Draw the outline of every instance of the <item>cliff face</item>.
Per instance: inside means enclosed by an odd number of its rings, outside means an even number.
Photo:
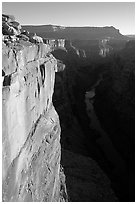
[[[48,36],[44,34],[44,39],[34,34],[20,29],[20,26],[14,22],[15,18],[4,16],[3,21],[3,65],[2,69],[3,79],[3,176],[3,201],[69,201],[87,201],[91,202],[114,201],[118,200],[111,187],[118,178],[119,182],[115,189],[119,188],[123,189],[123,185],[119,185],[121,176],[120,174],[116,174],[113,182],[113,172],[114,168],[113,164],[109,163],[104,153],[96,141],[100,138],[98,131],[90,128],[90,119],[87,114],[85,99],[86,92],[93,86],[99,86],[98,80],[103,80],[102,76],[105,74],[106,66],[102,67],[107,59],[103,58],[99,55],[100,49],[106,50],[108,45],[105,40],[109,33],[112,37],[115,31],[116,37],[120,35],[118,30],[111,28],[100,29],[96,28],[92,30],[92,40],[85,40],[91,32],[85,36],[83,33],[91,30],[87,28],[83,31],[82,28],[78,28],[76,33],[72,31],[76,31],[75,28],[68,29],[55,26],[53,28],[49,26]],[[62,39],[60,34],[66,32],[69,37],[72,32],[73,40],[78,32],[84,39],[70,41]],[[110,179],[104,173],[93,159],[95,159],[108,175]],[[61,140],[62,152],[60,149],[60,133],[61,135]],[[101,93],[106,93],[107,87]],[[99,106],[102,111],[99,97]],[[56,39],[53,39],[53,32]],[[117,90],[114,95],[118,95]],[[94,36],[98,37],[97,41]],[[53,105],[52,102],[52,94],[53,96]],[[95,35],[97,31],[99,35]],[[107,66],[111,65],[108,62]],[[124,183],[125,188],[127,183]],[[100,32],[102,37],[100,38]]]
[[[27,201],[25,202],[32,201],[65,201],[64,195],[66,195],[64,181],[65,177],[62,168],[60,168],[60,159],[61,155],[60,140],[60,127],[58,114],[56,112],[52,103],[52,97],[54,89],[55,71],[57,71],[57,61],[50,52],[51,48],[50,46],[42,43],[35,44],[28,41],[20,40],[13,42],[3,43],[3,65],[2,69],[3,77],[2,100],[3,109],[2,118],[2,130],[3,158],[2,162],[3,174],[2,178],[3,180],[3,201]]]
[[[71,41],[71,46],[75,47],[79,53],[79,55],[83,55],[83,57],[79,59],[80,63],[85,65],[89,65],[96,61],[100,60],[100,58],[105,57],[110,54],[115,52],[115,51],[123,48],[128,40],[131,40],[128,37],[121,34],[118,29],[114,28],[113,26],[99,27],[66,27],[50,25],[44,25],[40,26],[23,26],[23,28],[29,30],[30,34],[35,32],[40,36],[43,38],[48,38],[53,39],[57,41],[64,39]]]

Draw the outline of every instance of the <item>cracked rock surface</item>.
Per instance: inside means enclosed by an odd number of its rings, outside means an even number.
[[[20,37],[21,33],[20,26],[12,16],[2,15],[3,34],[2,61],[3,62],[2,69],[3,82],[2,93],[2,147],[3,157],[2,164],[3,172],[2,178],[3,188],[2,186],[3,201],[15,202],[24,201],[28,202],[53,201],[66,201],[67,197],[65,185],[65,176],[61,168],[60,163],[61,152],[60,143],[60,126],[58,114],[56,112],[52,103],[52,97],[54,89],[55,71],[57,71],[57,61],[50,52],[51,49],[49,45],[41,43],[32,43],[24,35],[25,40]],[[15,41],[12,40],[14,37]]]

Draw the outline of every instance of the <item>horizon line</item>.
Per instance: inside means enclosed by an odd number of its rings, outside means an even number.
[[[111,25],[99,26],[92,26],[88,25],[78,26],[73,26],[69,25],[71,26],[67,26],[56,24],[21,24],[21,26],[52,26],[67,27],[75,27],[79,28],[77,27],[81,28],[85,27],[86,29],[86,27],[91,28],[99,28],[112,27],[116,29],[117,30],[119,30],[119,32],[123,35],[134,35],[135,37],[135,33],[130,33],[122,34],[120,30],[121,29],[114,27],[116,26]]]

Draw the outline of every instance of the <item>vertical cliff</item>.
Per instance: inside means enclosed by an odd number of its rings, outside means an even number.
[[[58,114],[56,112],[52,103],[52,97],[54,89],[55,71],[57,71],[57,60],[50,53],[51,49],[50,45],[39,43],[33,43],[23,36],[11,33],[14,19],[12,19],[8,16],[3,16],[3,26],[4,34],[3,38],[2,57],[3,61],[2,70],[3,77],[2,98],[2,146],[3,158],[2,163],[3,201],[17,202],[20,201],[38,201],[36,202],[45,201],[66,201],[67,198],[64,181],[65,178],[62,167],[60,165],[61,150],[60,145],[60,126]],[[15,39],[13,42],[13,36]]]
[[[35,34],[22,29],[18,22],[16,22],[13,16],[3,15],[2,21],[3,41],[3,48],[2,52],[3,56],[2,76],[3,76],[2,100],[3,104],[3,126],[2,130],[3,152],[3,178],[3,201],[15,201],[38,202],[45,201],[49,202],[74,201],[105,202],[118,200],[111,187],[111,182],[93,159],[106,163],[103,155],[95,142],[95,135],[94,131],[89,129],[89,120],[85,111],[86,106],[84,102],[86,89],[92,84],[96,82],[98,76],[93,73],[94,66],[91,66],[91,71],[87,72],[88,67],[80,67],[86,63],[84,49],[75,47],[69,40],[59,39],[47,39],[46,35],[43,39]],[[60,144],[60,134],[61,139],[62,151]]]

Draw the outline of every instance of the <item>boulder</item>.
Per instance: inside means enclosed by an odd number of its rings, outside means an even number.
[[[43,43],[43,39],[40,37],[35,35],[33,38],[37,43]]]
[[[15,20],[14,16],[8,15],[2,15],[2,33],[5,35],[15,35],[15,36],[20,34],[21,33],[20,29],[21,31],[21,25],[16,21]]]
[[[21,25],[16,21],[12,21],[14,22],[10,22],[10,24],[8,25],[10,25],[16,29],[19,30],[21,29]]]
[[[8,22],[10,23],[11,22],[15,21],[15,17],[12,15],[8,15],[2,14],[2,19],[4,19]]]
[[[28,38],[30,34],[29,31],[24,30],[20,32],[22,33],[20,34],[26,35]]]
[[[23,34],[20,34],[18,37],[22,40],[29,41],[29,37]]]

